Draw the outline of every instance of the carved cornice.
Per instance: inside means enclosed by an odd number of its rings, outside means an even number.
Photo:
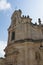
[[[13,43],[15,44],[18,43],[16,44],[21,43],[19,44],[26,42],[35,42],[33,43],[39,42],[39,43],[43,42],[43,39],[36,39],[38,40],[34,39],[23,39],[19,40],[15,40]],[[9,45],[8,43],[8,46],[13,44],[12,43],[12,41]]]

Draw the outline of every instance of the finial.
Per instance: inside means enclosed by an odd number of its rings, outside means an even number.
[[[38,18],[39,25],[41,25],[41,20],[42,19]]]
[[[24,15],[23,16],[24,18]]]
[[[25,17],[26,19],[26,16]]]
[[[22,12],[19,8],[19,12],[22,13]]]
[[[29,18],[29,15],[26,17]]]
[[[37,22],[35,22],[35,25],[37,25]]]

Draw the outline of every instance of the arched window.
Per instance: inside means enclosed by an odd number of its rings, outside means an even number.
[[[14,40],[15,40],[15,31],[13,31],[11,35],[11,41]]]

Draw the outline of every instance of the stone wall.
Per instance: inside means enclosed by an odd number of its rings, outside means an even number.
[[[37,43],[33,42],[26,42],[26,41],[23,43],[15,43],[9,46],[8,45],[7,51],[9,51],[5,54],[7,55],[6,58],[6,62],[8,65],[12,65],[10,64],[15,65],[13,64],[17,65],[15,64],[20,65],[37,65],[38,64],[43,65],[43,47],[40,47],[40,42],[35,42]]]
[[[0,58],[0,65],[5,65],[5,62],[4,58]]]

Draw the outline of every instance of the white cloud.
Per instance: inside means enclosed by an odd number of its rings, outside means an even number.
[[[6,48],[7,42],[6,41],[0,41],[0,57],[4,57],[5,51],[4,53],[5,46]]]
[[[11,4],[8,2],[6,1],[8,0],[0,0],[0,10],[6,10],[11,8]]]

